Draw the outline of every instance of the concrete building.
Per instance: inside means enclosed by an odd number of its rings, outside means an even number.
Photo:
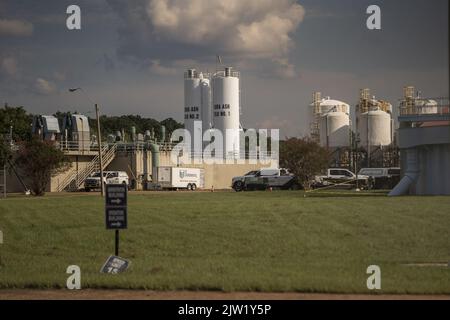
[[[400,104],[398,139],[401,157],[402,181],[391,191],[390,196],[409,195],[450,195],[450,111],[448,98],[428,99],[421,98],[415,91],[413,87],[405,87],[404,92],[404,98]]]

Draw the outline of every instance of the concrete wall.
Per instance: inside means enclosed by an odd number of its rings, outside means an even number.
[[[416,147],[418,154],[419,172],[419,176],[416,182],[411,187],[409,191],[409,195],[450,195],[450,144],[438,144],[434,145],[429,145]],[[402,169],[406,167],[406,155],[404,151],[401,154]]]
[[[56,192],[61,182],[68,176],[78,172],[82,170],[91,162],[94,157],[89,155],[79,156],[72,155],[68,157],[70,162],[70,166],[67,170],[52,177],[49,182],[46,191],[49,192]],[[7,170],[7,193],[20,193],[24,192],[24,189],[16,175],[14,173],[12,169]],[[31,182],[29,178],[22,172],[21,172],[20,168],[16,168],[20,176],[24,182],[27,187],[30,188]]]
[[[72,155],[68,156],[70,163],[69,169],[52,177],[50,183],[49,188],[48,186],[47,191],[51,192],[55,192],[59,190],[60,183],[63,183],[64,179],[71,175],[78,173],[85,169],[88,166],[95,156],[91,155]]]
[[[205,164],[199,164],[183,165],[183,167],[197,168],[201,168],[205,170],[205,189],[210,189],[214,186],[215,189],[231,189],[231,181],[233,177],[242,175],[253,170],[258,170],[266,167],[270,167],[270,165],[252,164],[247,163],[245,164],[226,164],[222,165],[218,164],[213,164],[209,165]],[[131,153],[118,153],[112,163],[108,166],[107,170],[111,170],[126,171],[131,179],[138,179],[142,176],[152,176],[152,155],[150,151],[135,151]],[[177,164],[172,162],[170,156],[170,152],[160,152],[159,166],[177,166]],[[138,189],[142,189],[142,185],[138,184]]]
[[[411,128],[400,128],[398,133],[399,135],[399,141],[401,165],[403,171],[408,171],[405,149],[416,150],[418,157],[418,178],[409,189],[409,194],[414,195],[450,195],[450,125],[435,125],[435,126]]]

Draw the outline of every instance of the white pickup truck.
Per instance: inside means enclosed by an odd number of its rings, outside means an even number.
[[[313,187],[317,188],[339,184],[345,187],[357,185],[356,184],[357,179],[359,186],[363,188],[367,186],[369,180],[369,176],[363,175],[358,175],[358,176],[349,170],[345,169],[335,168],[331,168],[327,170],[325,175],[316,176],[313,183]]]
[[[129,178],[127,173],[122,171],[104,171],[103,174],[103,180],[102,178],[104,184],[123,184],[129,186]],[[84,182],[84,186],[86,193],[92,190],[101,188],[100,179],[100,172],[95,172],[89,176]]]

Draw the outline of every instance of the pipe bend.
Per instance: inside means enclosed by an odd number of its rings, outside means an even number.
[[[400,181],[396,186],[389,194],[388,196],[392,197],[395,196],[400,196],[405,195],[409,192],[408,191],[411,186],[417,179],[419,175],[418,172],[414,172],[416,173],[407,173]]]

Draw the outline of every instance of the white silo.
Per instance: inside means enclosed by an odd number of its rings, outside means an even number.
[[[224,137],[223,144],[224,151],[222,150],[225,157],[230,158],[235,158],[239,156],[240,150],[240,76],[239,72],[233,71],[231,67],[228,67],[223,71],[216,72],[213,77],[213,106],[212,110],[213,114],[213,122],[214,128],[221,131]]]
[[[379,109],[371,110],[360,115],[358,121],[358,131],[360,140],[360,144],[364,149],[369,150],[374,148],[379,147],[389,146],[392,142],[392,126],[391,115],[387,112],[383,111]]]
[[[344,102],[327,97],[322,99],[320,92],[315,92],[313,95],[313,103],[309,106],[311,106],[312,113],[310,113],[311,118],[311,136],[319,142],[323,147],[332,148],[339,148],[348,147],[350,144],[350,105]]]
[[[350,129],[350,121],[349,114],[341,111],[332,110],[321,116],[320,121],[320,143],[323,147],[330,148],[335,148],[350,147],[350,135],[349,137]]]
[[[202,149],[202,144],[203,132],[209,129],[211,125],[211,90],[210,81],[207,74],[199,73],[194,69],[190,69],[185,73],[184,90],[185,95],[184,114],[184,119],[185,129],[191,134],[191,148],[193,152],[195,147],[194,138],[197,136],[200,142],[197,147]],[[196,122],[201,123],[200,125],[195,125]],[[197,150],[197,152],[201,152],[201,150]]]

